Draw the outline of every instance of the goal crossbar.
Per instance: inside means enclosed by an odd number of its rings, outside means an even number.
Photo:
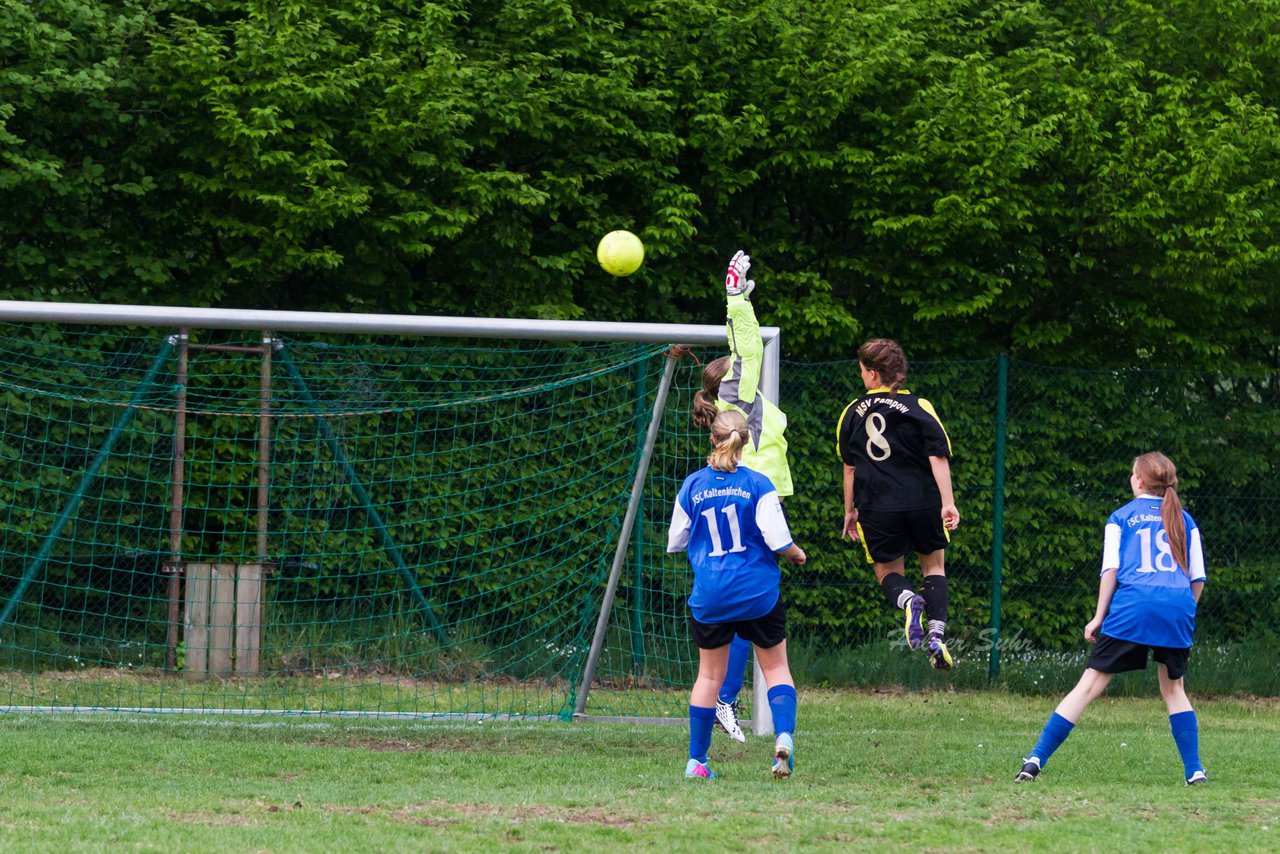
[[[139,326],[308,332],[391,334],[416,336],[683,344],[719,344],[725,341],[724,325],[614,322],[343,313],[71,303],[0,300],[0,320],[12,322]],[[760,327],[761,335],[767,346],[780,336],[778,327]]]

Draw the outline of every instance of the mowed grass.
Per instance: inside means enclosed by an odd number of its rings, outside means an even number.
[[[855,693],[801,689],[796,776],[778,783],[768,773],[772,739],[751,737],[741,746],[716,733],[711,759],[720,780],[684,781],[687,735],[683,727],[600,724],[110,715],[0,715],[0,847],[5,850],[326,851],[420,850],[429,851],[763,850],[1070,851],[1275,851],[1280,844],[1280,700],[1197,699],[1210,785],[1187,788],[1159,697],[1100,699],[1036,782],[1016,785],[1011,780],[1057,698],[994,693]]]

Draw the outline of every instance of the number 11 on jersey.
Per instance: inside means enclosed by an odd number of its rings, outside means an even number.
[[[741,530],[735,505],[730,504],[720,509],[728,521],[732,546],[728,551],[724,550],[722,537],[716,517],[716,512],[714,508],[709,508],[700,514],[707,522],[713,549],[708,555],[714,557],[747,551],[742,542]]]

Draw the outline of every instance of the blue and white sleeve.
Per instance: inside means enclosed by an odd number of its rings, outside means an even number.
[[[1120,563],[1120,550],[1121,528],[1113,519],[1109,519],[1104,532],[1104,543],[1102,565],[1100,571],[1100,575],[1108,570],[1118,570]]]
[[[674,506],[668,536],[667,553],[686,551],[690,540],[692,526],[692,521],[682,505],[681,501],[677,500]]]
[[[791,547],[793,542],[777,491],[771,491],[761,496],[756,505],[755,512],[756,524],[769,548],[776,553]]]
[[[1188,533],[1188,563],[1189,577],[1192,582],[1204,582],[1207,578],[1204,561],[1200,532],[1197,526],[1192,525]]]

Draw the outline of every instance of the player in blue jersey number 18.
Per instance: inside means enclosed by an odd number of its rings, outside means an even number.
[[[1197,719],[1184,688],[1197,607],[1206,578],[1199,528],[1192,517],[1184,511],[1176,491],[1177,477],[1173,463],[1164,455],[1154,451],[1135,458],[1129,480],[1134,499],[1112,513],[1106,524],[1098,599],[1094,616],[1084,628],[1084,638],[1095,646],[1080,681],[1051,714],[1034,749],[1025,757],[1015,780],[1022,783],[1036,778],[1054,751],[1064,742],[1087,706],[1104,692],[1113,674],[1146,668],[1148,655],[1157,662],[1160,691],[1168,709],[1171,732],[1184,765],[1185,782],[1191,786],[1207,780],[1199,754]]]
[[[775,778],[789,777],[793,770],[796,693],[787,658],[785,610],[780,595],[779,555],[794,564],[805,564],[806,553],[793,542],[774,486],[768,477],[740,463],[743,447],[751,439],[746,421],[739,411],[722,411],[711,424],[712,449],[707,466],[686,477],[677,495],[668,536],[667,552],[686,551],[694,574],[689,601],[692,637],[699,649],[699,667],[689,706],[689,755],[684,776],[714,778],[707,759],[716,715],[717,694],[725,678],[730,644],[736,634],[753,644],[768,687],[768,698],[776,735],[772,771]]]

